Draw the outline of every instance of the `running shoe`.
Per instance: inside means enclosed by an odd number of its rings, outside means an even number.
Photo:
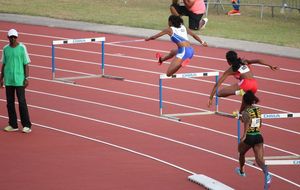
[[[156,57],[158,60],[158,64],[160,65],[164,62],[161,61],[162,55],[160,53],[156,53]]]
[[[236,95],[243,96],[245,93],[246,92],[242,89],[241,89],[239,90],[238,90]]]
[[[201,20],[199,26],[200,29],[204,29],[208,21],[208,18],[204,18],[202,19]]]
[[[268,190],[270,186],[272,178],[272,177],[269,173],[268,171],[265,175],[265,181],[264,190]]]
[[[18,128],[13,128],[13,127],[9,125],[10,126],[5,127],[4,130],[5,131],[9,132],[18,131]]]
[[[229,11],[227,14],[227,15],[232,16],[236,16],[237,14],[237,16],[241,15],[240,11],[238,10],[232,9],[234,10]]]
[[[25,133],[30,133],[32,131],[31,128],[27,127],[24,127],[22,131]]]
[[[239,176],[243,177],[247,177],[246,176],[245,172],[241,172],[240,168],[238,166],[236,169],[235,167],[235,171]]]

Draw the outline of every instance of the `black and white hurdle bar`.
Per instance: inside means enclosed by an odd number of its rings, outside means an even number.
[[[163,85],[162,80],[168,79],[181,78],[188,78],[207,77],[215,77],[216,84],[218,82],[219,72],[200,72],[198,73],[185,73],[175,74],[169,77],[165,74],[160,75],[159,82],[159,102],[160,116],[179,121],[182,120],[178,117],[189,116],[200,115],[217,114],[227,116],[227,115],[230,116],[230,114],[219,112],[219,101],[217,95],[216,97],[216,102],[215,100],[216,106],[216,110],[214,111],[193,112],[191,113],[184,113],[164,114],[163,111]],[[216,93],[217,94],[218,90],[218,88]]]
[[[98,37],[96,38],[90,38],[74,39],[58,40],[54,40],[52,43],[52,78],[53,80],[57,80],[65,82],[69,82],[74,83],[74,81],[73,80],[85,78],[89,78],[100,77],[112,79],[123,80],[125,79],[122,77],[113,76],[109,75],[105,75],[104,66],[105,68],[105,55],[104,46],[106,38],[104,37]],[[56,78],[55,71],[56,73],[55,54],[55,46],[59,45],[70,44],[89,43],[91,42],[101,42],[101,73],[102,74],[98,75],[80,76],[74,77]]]

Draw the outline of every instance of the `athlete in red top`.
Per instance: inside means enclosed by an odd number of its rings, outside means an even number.
[[[257,81],[254,79],[252,71],[250,69],[250,65],[253,64],[257,64],[269,66],[271,70],[278,70],[279,68],[275,66],[272,66],[268,64],[264,63],[264,61],[259,59],[249,60],[244,60],[238,57],[237,53],[234,51],[228,51],[226,54],[226,58],[228,63],[230,66],[224,73],[220,78],[216,84],[214,86],[209,98],[208,106],[210,107],[212,103],[213,97],[216,93],[216,89],[224,82],[227,77],[232,75],[233,76],[239,80],[239,82],[223,88],[219,90],[217,96],[220,97],[226,97],[232,95],[244,95],[245,92],[250,90],[254,93],[258,92],[257,91]]]

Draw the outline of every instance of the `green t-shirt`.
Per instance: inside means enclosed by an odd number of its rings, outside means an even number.
[[[24,70],[24,65],[28,64],[30,63],[30,59],[26,48],[24,44],[20,43],[15,47],[12,47],[8,45],[4,46],[2,54],[2,63],[5,64],[4,71],[4,78],[5,86],[23,86],[25,77]]]

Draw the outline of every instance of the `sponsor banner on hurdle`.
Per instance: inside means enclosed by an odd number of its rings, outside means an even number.
[[[265,119],[273,119],[288,118],[293,118],[300,117],[300,113],[276,113],[274,114],[262,114],[262,118]]]
[[[104,37],[98,37],[96,38],[91,38],[75,39],[59,40],[54,40],[52,44],[55,45],[70,44],[86,43],[93,42],[103,42],[107,39]]]
[[[189,78],[204,77],[215,76],[219,76],[219,72],[200,72],[198,73],[187,73],[175,74],[171,76],[168,76],[165,74],[160,75],[160,79],[165,79],[180,78]]]
[[[106,39],[105,37],[98,37],[96,38],[86,38],[76,39],[56,40],[52,41],[52,79],[54,80],[63,81],[61,82],[75,83],[75,80],[79,79],[90,78],[104,78],[120,80],[124,80],[124,78],[122,77],[114,76],[110,75],[106,75],[104,72],[105,60],[104,61],[105,54],[104,47],[104,43]],[[91,42],[101,42],[101,74],[97,74],[93,75],[92,74],[84,76],[64,77],[57,78],[56,76],[56,72],[55,53],[55,48],[57,45],[74,44],[89,43]]]
[[[275,119],[292,118],[296,118],[300,117],[300,113],[273,113],[271,114],[262,114],[261,117],[263,119]],[[226,113],[224,114],[230,117],[239,119],[241,116],[242,115],[237,112],[233,112],[233,114]],[[221,113],[220,115],[222,115]]]

